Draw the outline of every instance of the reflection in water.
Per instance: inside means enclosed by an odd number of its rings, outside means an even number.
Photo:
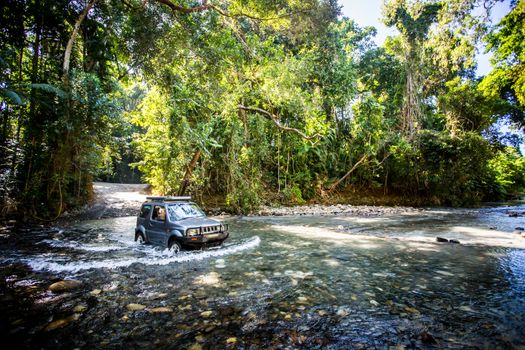
[[[497,209],[477,210],[431,210],[399,217],[367,218],[340,217],[258,218],[230,220],[231,236],[224,247],[173,256],[157,247],[137,245],[133,240],[134,218],[109,219],[81,224],[54,237],[52,232],[31,232],[17,236],[16,248],[2,240],[1,293],[4,332],[25,347],[62,348],[251,348],[325,348],[337,349],[360,348],[511,348],[525,345],[525,293],[525,250],[506,248],[508,241],[498,246],[436,244],[434,236],[461,235],[460,241],[476,230],[492,231],[487,226],[496,224],[501,232],[516,224]],[[48,284],[61,277],[82,280],[82,286],[68,293],[57,294],[47,291]]]

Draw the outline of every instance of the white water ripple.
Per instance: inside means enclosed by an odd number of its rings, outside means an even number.
[[[82,244],[78,242],[74,241],[64,241],[58,240],[46,239],[39,242],[38,244],[45,244],[52,247],[59,248],[66,248],[85,251],[90,252],[105,252],[110,251],[127,249],[127,247],[120,246],[114,245],[96,245]]]
[[[176,263],[196,261],[229,255],[237,253],[257,247],[261,241],[259,237],[255,236],[241,243],[215,250],[195,252],[183,252],[176,255],[172,255],[168,256],[164,253],[156,256],[149,256],[141,258],[129,258],[117,260],[115,259],[107,259],[98,261],[88,260],[80,260],[63,263],[57,262],[57,257],[37,257],[22,259],[22,261],[35,271],[64,272],[68,272],[73,273],[85,270],[106,268],[111,269],[126,267],[136,263],[147,265],[167,265],[171,263]]]

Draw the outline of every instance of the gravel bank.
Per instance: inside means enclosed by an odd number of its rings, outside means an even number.
[[[329,216],[333,215],[354,216],[362,216],[367,217],[402,214],[419,213],[424,209],[422,209],[411,207],[405,207],[401,206],[397,207],[373,206],[362,206],[344,205],[340,204],[336,205],[322,205],[317,204],[313,205],[306,205],[290,207],[281,207],[277,208],[265,206],[255,213],[249,216],[259,215],[257,216]]]

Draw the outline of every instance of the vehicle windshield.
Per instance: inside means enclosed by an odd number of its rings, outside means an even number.
[[[168,213],[170,221],[176,221],[188,218],[197,217],[201,217],[205,216],[204,212],[194,203],[177,203],[168,205]]]

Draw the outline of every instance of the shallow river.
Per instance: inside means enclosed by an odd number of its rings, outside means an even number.
[[[518,248],[525,239],[511,233],[516,227],[525,225],[524,217],[510,218],[508,210],[524,211],[525,206],[473,210],[416,210],[400,215],[373,213],[359,217],[352,216],[250,217],[228,219],[231,235],[222,248],[183,253],[173,256],[161,248],[133,243],[135,217],[129,217],[86,222],[67,229],[44,229],[0,235],[0,326],[5,342],[16,342],[17,348],[84,349],[100,348],[119,349],[165,348],[169,349],[276,348],[376,349],[477,348],[525,348],[525,250]],[[64,279],[82,281],[80,286],[62,293],[48,291],[49,284]],[[462,244],[436,243],[436,236],[459,239]]]

